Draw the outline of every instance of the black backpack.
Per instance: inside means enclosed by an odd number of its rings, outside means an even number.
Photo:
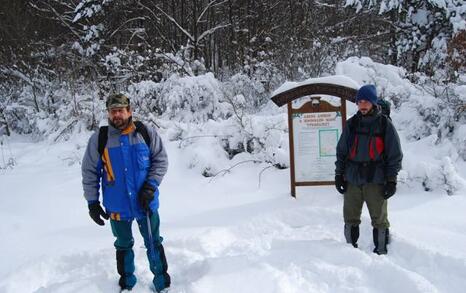
[[[103,126],[99,128],[98,145],[98,151],[101,157],[103,155],[108,138],[108,126]],[[136,128],[136,132],[139,132],[143,137],[145,142],[149,147],[150,145],[150,137],[148,133],[148,131],[145,125],[140,121],[135,121],[134,123]]]
[[[379,99],[378,98],[377,105],[381,113],[391,120],[390,114],[391,110],[391,106],[390,102],[384,99]]]

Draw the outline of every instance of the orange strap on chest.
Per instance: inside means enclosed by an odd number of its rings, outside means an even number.
[[[112,166],[109,155],[108,150],[108,148],[105,148],[103,153],[102,158],[103,165],[107,175],[107,182],[111,182],[115,181],[115,178]]]

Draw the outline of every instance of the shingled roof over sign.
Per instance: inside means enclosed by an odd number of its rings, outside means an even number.
[[[298,98],[305,96],[317,94],[335,96],[346,99],[353,102],[357,91],[359,87],[358,83],[346,76],[342,75],[337,75],[333,76],[330,76],[318,78],[311,78],[301,82],[286,82],[272,93],[272,100],[277,106],[281,106]]]

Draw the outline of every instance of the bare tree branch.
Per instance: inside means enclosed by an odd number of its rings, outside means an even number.
[[[219,25],[215,27],[205,31],[200,35],[196,41],[197,45],[198,44],[200,43],[202,39],[211,34],[215,32],[216,30],[224,28],[229,26],[231,24],[227,24],[223,25]]]
[[[50,8],[50,11],[52,11],[60,21],[63,24],[79,39],[81,38],[80,34],[73,29],[62,16],[62,15],[57,12],[54,7],[50,5],[47,1],[42,2]],[[28,4],[32,7],[37,9],[38,7],[34,5],[31,3]]]
[[[197,20],[197,23],[200,23],[202,18],[208,10],[209,8],[220,5],[226,2],[227,2],[227,0],[220,2],[216,4],[213,4],[218,1],[216,0],[214,0],[207,4],[207,5],[203,10],[199,16]]]
[[[164,11],[160,7],[156,6],[155,7],[163,14],[172,22],[185,34],[188,38],[189,39],[193,42],[195,42],[195,40],[193,36],[184,28],[171,16]]]
[[[144,20],[147,18],[143,17],[137,17],[129,19],[122,24],[110,34],[109,39],[112,38],[115,33],[116,33],[124,26],[128,23],[135,20]]]
[[[183,143],[184,142],[191,139],[204,138],[216,138],[223,137],[225,138],[232,137],[232,135],[196,135],[198,136],[194,136],[186,137],[180,140],[180,141],[179,145],[180,149]]]
[[[145,5],[140,2],[142,1],[138,1],[138,5],[149,11],[153,16],[156,20],[160,22],[160,18],[156,15],[154,11]]]
[[[264,172],[268,169],[274,167],[273,165],[270,165],[266,167],[261,170],[259,174],[258,186],[259,190],[261,186],[261,177]]]
[[[245,160],[237,163],[226,169],[221,170],[212,176],[212,177],[209,182],[210,184],[214,179],[215,177],[221,174],[225,174],[228,173],[234,168],[242,164],[249,163],[249,162],[256,163],[261,163],[261,161],[257,160]]]

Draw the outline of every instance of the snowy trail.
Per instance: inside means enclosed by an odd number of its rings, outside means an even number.
[[[365,241],[361,240],[361,249],[354,249],[344,244],[339,224],[327,225],[326,222],[339,216],[337,212],[315,208],[298,208],[298,210],[257,216],[247,223],[227,229],[217,227],[202,231],[202,235],[182,241],[180,249],[190,247],[189,252],[196,251],[198,256],[206,256],[203,261],[208,263],[210,273],[195,284],[192,292],[255,292],[259,291],[270,292],[392,292],[461,292],[465,281],[462,275],[466,270],[465,259],[457,259],[410,244],[394,235],[394,243],[390,246],[393,252],[387,257],[380,257],[371,253],[371,245],[367,235],[371,235],[370,228],[366,226]],[[258,275],[263,288],[243,288],[241,278],[247,274]],[[237,278],[238,282],[231,282],[230,277]],[[269,273],[265,276],[261,275],[264,270]],[[179,245],[177,240],[171,246]]]
[[[183,155],[174,145],[169,144],[169,153],[172,159],[170,169],[162,188],[161,210],[162,232],[173,282],[171,292],[422,292],[463,292],[466,285],[466,220],[463,213],[466,203],[465,195],[450,197],[400,188],[400,192],[390,203],[389,211],[392,224],[392,241],[387,257],[372,254],[371,231],[368,214],[364,210],[359,249],[355,249],[345,243],[342,231],[342,200],[331,187],[298,188],[298,200],[288,197],[288,170],[269,170],[263,174],[261,188],[257,186],[259,173],[263,166],[247,165],[233,169],[231,173],[211,182],[185,167]],[[69,166],[67,158],[80,155],[72,143],[47,147],[40,144],[18,143],[14,149],[23,149],[15,169],[1,174],[0,223],[2,259],[8,259],[0,265],[0,292],[118,292],[112,235],[108,226],[98,227],[87,217],[87,209],[81,194],[79,163]],[[136,273],[139,279],[134,292],[150,292],[151,275],[148,269],[141,237],[135,232]]]

